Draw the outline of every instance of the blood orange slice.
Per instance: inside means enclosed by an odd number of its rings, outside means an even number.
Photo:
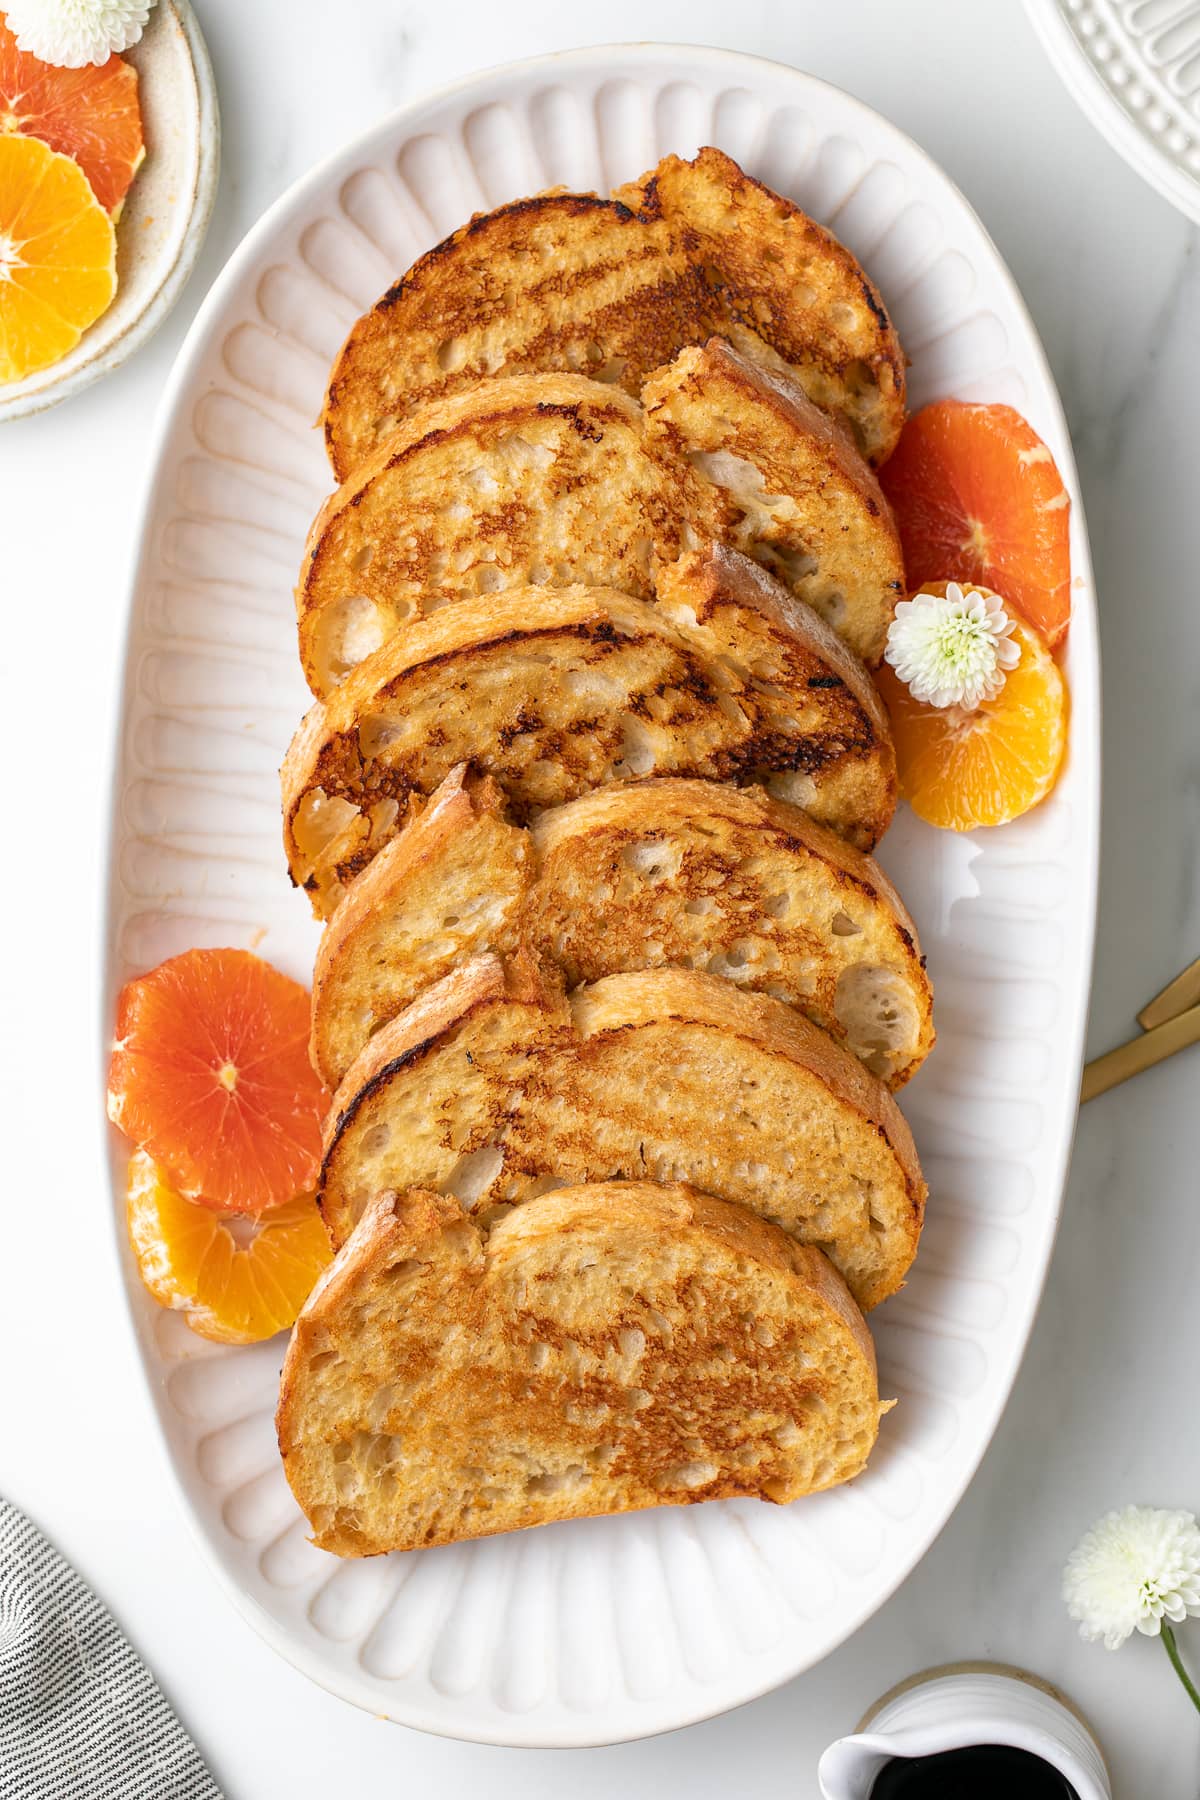
[[[330,1097],[308,1062],[309,998],[305,989],[247,951],[221,949],[188,951],[127,984],[119,996],[108,1095],[109,1118],[157,1163],[178,1195],[216,1210],[256,1215],[315,1186],[321,1151],[321,1122]]]
[[[968,581],[998,592],[1054,646],[1066,631],[1070,613],[1069,497],[1049,450],[1023,417],[1011,407],[945,400],[927,406],[907,422],[896,451],[879,476],[897,519],[910,591],[944,580]]]
[[[119,208],[144,157],[137,72],[115,54],[102,65],[71,69],[55,68],[20,50],[4,16],[0,14],[0,132],[15,132],[42,139],[51,149],[77,160],[101,205],[112,214]]]

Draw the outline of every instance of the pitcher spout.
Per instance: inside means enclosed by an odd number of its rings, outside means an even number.
[[[823,1800],[867,1800],[880,1771],[892,1760],[908,1752],[896,1736],[873,1733],[863,1733],[842,1738],[831,1744],[822,1755],[818,1768],[818,1779]]]

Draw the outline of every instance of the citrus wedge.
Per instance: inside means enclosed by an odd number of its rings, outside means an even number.
[[[187,1324],[200,1336],[223,1343],[246,1344],[264,1340],[290,1327],[321,1272],[333,1258],[329,1240],[314,1199],[306,1194],[273,1209],[243,1228],[174,1193],[148,1154],[139,1150],[131,1159],[127,1195],[127,1218],[130,1240],[143,1282],[161,1306],[185,1312]]]
[[[1038,804],[1054,788],[1066,745],[1067,697],[1063,678],[1043,638],[1031,627],[1015,619],[1013,637],[1020,647],[1020,661],[1007,675],[1001,693],[970,711],[957,707],[936,708],[920,703],[886,663],[876,677],[891,719],[897,757],[900,790],[917,815],[932,825],[962,831],[1006,823]],[[927,592],[944,584],[926,583]]]
[[[307,990],[246,950],[218,949],[188,951],[127,984],[118,998],[114,1048],[110,1068],[108,1107],[110,1119],[155,1160],[178,1195],[217,1210],[256,1215],[315,1186],[321,1150],[321,1123],[330,1098],[308,1061],[309,1001]]]
[[[1050,451],[1026,420],[1010,406],[973,404],[946,399],[925,407],[907,422],[896,451],[879,475],[901,535],[907,581],[912,591],[946,579],[973,582],[998,592],[1054,646],[1066,631],[1070,616],[1069,497]]]
[[[118,55],[111,55],[103,65],[69,69],[52,66],[20,50],[4,18],[0,14],[0,133],[19,133],[42,140],[53,150],[71,157],[78,163],[103,209],[116,214],[145,155],[140,116],[137,72]]]
[[[0,381],[11,382],[60,360],[110,304],[116,289],[115,236],[111,219],[96,199],[77,163],[32,137],[0,134]]]

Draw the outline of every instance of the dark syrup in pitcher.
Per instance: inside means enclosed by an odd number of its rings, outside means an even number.
[[[921,1757],[892,1759],[879,1773],[870,1791],[870,1800],[1077,1800],[1076,1791],[1060,1772],[1038,1757],[1022,1749],[993,1745],[977,1745]]]

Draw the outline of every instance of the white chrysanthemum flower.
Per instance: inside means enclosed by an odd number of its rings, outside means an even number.
[[[1069,1558],[1064,1571],[1063,1596],[1071,1617],[1079,1622],[1081,1637],[1091,1641],[1102,1640],[1108,1649],[1118,1649],[1135,1629],[1145,1635],[1159,1635],[1164,1619],[1176,1623],[1200,1612],[1200,1527],[1191,1512],[1132,1506],[1108,1513],[1087,1532]]]
[[[7,23],[20,49],[44,62],[64,68],[79,68],[89,64],[103,64],[112,53],[126,50],[139,41],[155,0],[6,0]]]
[[[923,591],[898,604],[888,634],[885,658],[918,701],[940,708],[955,706],[973,708],[1001,692],[1008,671],[1016,667],[1021,652],[1012,637],[1013,625],[999,596],[983,592],[966,593],[958,583],[950,582],[944,595]]]

